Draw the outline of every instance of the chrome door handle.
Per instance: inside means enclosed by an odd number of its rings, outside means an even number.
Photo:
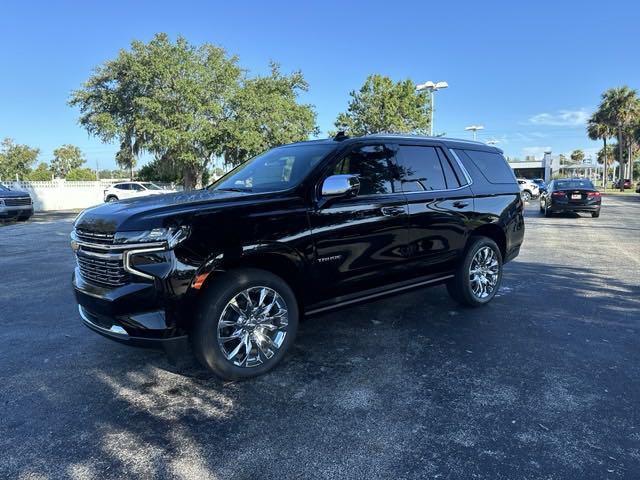
[[[397,216],[402,214],[405,213],[405,209],[402,207],[382,207],[381,210],[382,214],[386,216]]]
[[[468,206],[469,206],[469,202],[459,201],[457,201],[453,203],[453,207],[458,208],[464,208]]]

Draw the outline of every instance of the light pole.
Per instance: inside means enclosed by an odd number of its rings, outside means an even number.
[[[472,125],[465,128],[466,131],[473,131],[473,138],[475,142],[477,139],[477,131],[480,130],[484,129],[484,126],[480,125]]]
[[[440,81],[435,83],[431,81],[424,82],[426,83],[416,85],[416,91],[422,91],[427,90],[430,95],[430,136],[433,136],[434,128],[434,92],[438,90],[448,88],[448,83],[445,81]]]

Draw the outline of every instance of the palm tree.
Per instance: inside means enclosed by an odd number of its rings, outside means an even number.
[[[596,114],[600,114],[603,122],[609,127],[617,131],[619,151],[620,171],[620,179],[624,181],[624,166],[625,162],[623,158],[622,149],[625,135],[631,141],[631,131],[638,122],[640,118],[640,100],[637,95],[637,91],[626,86],[609,89],[603,93],[601,103]],[[624,191],[623,181],[620,184],[620,191]]]
[[[587,127],[587,132],[590,139],[593,140],[603,139],[604,147],[602,151],[604,153],[603,160],[603,188],[606,189],[606,182],[608,169],[607,164],[607,156],[608,152],[607,143],[607,139],[613,136],[613,132],[609,126],[603,121],[600,110],[593,113],[588,122]]]

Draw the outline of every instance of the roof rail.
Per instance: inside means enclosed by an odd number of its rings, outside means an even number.
[[[333,138],[333,140],[337,141],[341,141],[346,139],[349,138],[349,137],[344,130],[341,130],[337,132],[337,133]]]

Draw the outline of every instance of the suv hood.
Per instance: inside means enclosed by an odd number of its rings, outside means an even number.
[[[9,190],[11,191],[0,190],[0,198],[5,198],[30,197],[29,193],[24,191],[19,191]]]
[[[203,190],[144,196],[104,204],[84,210],[77,218],[75,222],[75,227],[85,229],[96,232],[111,233],[118,231],[131,231],[144,230],[166,226],[171,222],[182,217],[188,217],[204,211],[221,208],[245,202],[253,203],[266,196],[273,198],[273,193],[229,192],[225,191]]]

